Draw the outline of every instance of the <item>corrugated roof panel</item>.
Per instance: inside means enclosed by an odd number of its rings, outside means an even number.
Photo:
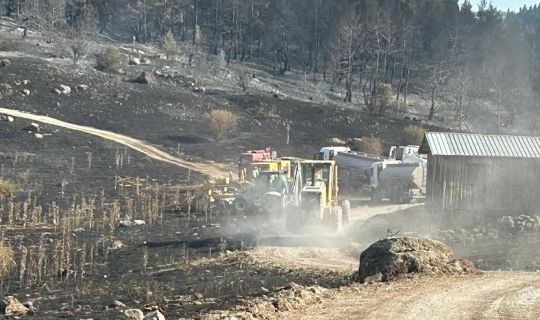
[[[472,152],[477,154],[481,154],[483,153],[482,146],[482,142],[480,140],[476,140],[468,139],[471,140]]]
[[[517,140],[517,146],[519,150],[524,156],[525,157],[530,157],[530,153],[527,147],[526,140],[524,137],[518,137]]]
[[[432,155],[476,156],[485,157],[540,158],[540,137],[513,136],[507,135],[489,135],[441,132],[428,132],[426,135],[426,140]]]

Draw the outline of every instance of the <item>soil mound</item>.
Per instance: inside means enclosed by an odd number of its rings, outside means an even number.
[[[459,260],[455,258],[451,249],[446,245],[438,241],[425,238],[402,237],[404,238],[389,238],[378,241],[373,244],[361,253],[358,280],[363,283],[373,281],[388,281],[418,273],[429,274],[458,274],[471,273],[477,271],[472,263],[466,260]]]

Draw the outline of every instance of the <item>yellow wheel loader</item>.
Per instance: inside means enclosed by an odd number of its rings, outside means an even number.
[[[334,161],[322,160],[297,160],[292,163],[293,171],[292,184],[290,192],[290,202],[289,209],[287,213],[287,225],[290,231],[295,232],[305,227],[314,226],[324,226],[329,228],[335,232],[340,233],[343,229],[344,224],[347,224],[349,219],[350,203],[347,201],[343,201],[342,205],[338,204],[338,191],[337,168]]]

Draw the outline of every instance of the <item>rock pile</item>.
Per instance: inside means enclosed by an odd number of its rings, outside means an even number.
[[[474,265],[470,262],[466,260],[459,260],[455,258],[450,248],[441,242],[425,238],[403,237],[405,238],[389,238],[381,240],[373,244],[361,253],[360,258],[360,265],[358,275],[358,279],[361,283],[375,281],[388,281],[418,273],[427,274],[458,274],[471,273],[476,271]]]
[[[464,245],[476,243],[481,243],[486,241],[503,240],[510,240],[517,236],[524,235],[533,235],[540,232],[540,215],[521,215],[517,216],[504,216],[500,218],[495,222],[468,229],[462,228],[441,230],[436,233],[435,237],[449,244],[460,244]]]
[[[215,311],[205,315],[202,319],[206,320],[229,319],[271,319],[276,317],[280,314],[300,308],[309,305],[320,302],[322,298],[327,296],[327,290],[318,286],[306,287],[294,283],[292,283],[274,293],[258,297],[243,304],[232,310],[222,311]]]

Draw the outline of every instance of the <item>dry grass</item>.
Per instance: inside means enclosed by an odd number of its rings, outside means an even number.
[[[15,192],[16,190],[16,184],[11,181],[5,180],[1,180],[0,178],[0,196],[6,196],[11,194]]]
[[[205,120],[207,121],[210,132],[216,141],[220,141],[226,137],[234,131],[237,125],[237,117],[232,113],[228,111],[224,110],[214,110],[205,114]]]
[[[3,242],[5,241],[0,241],[0,277],[4,276],[11,268],[14,264],[13,256],[14,254],[12,249]]]
[[[380,139],[375,137],[363,137],[359,143],[360,148],[362,152],[379,156],[382,152],[382,144]]]
[[[403,130],[402,134],[403,144],[410,145],[420,145],[422,142],[425,133],[425,129],[421,126],[411,124],[406,127]]]

